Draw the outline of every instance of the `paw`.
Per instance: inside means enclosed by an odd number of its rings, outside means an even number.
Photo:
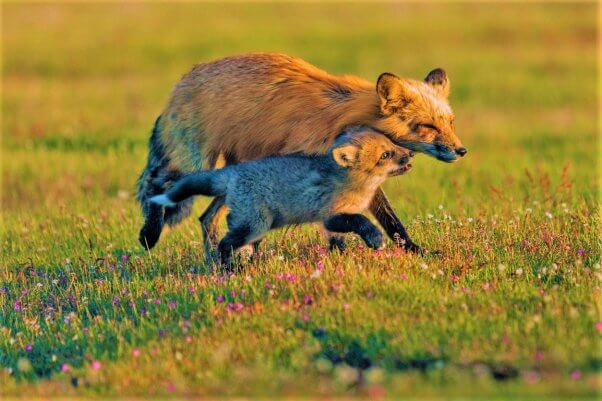
[[[329,239],[329,250],[332,251],[337,250],[340,252],[344,252],[345,248],[346,250],[346,246],[345,239],[341,236],[331,236]]]
[[[364,238],[364,240],[367,246],[373,249],[383,249],[384,247],[384,242],[382,233],[378,231],[374,231],[367,234]]]

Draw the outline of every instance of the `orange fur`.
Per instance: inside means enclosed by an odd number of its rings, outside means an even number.
[[[311,153],[324,153],[333,143],[336,136],[343,128],[354,125],[366,125],[389,134],[397,143],[438,143],[453,149],[462,145],[453,131],[453,115],[445,98],[446,92],[424,82],[393,77],[382,85],[395,98],[387,99],[387,93],[377,92],[376,85],[354,76],[334,76],[299,59],[280,54],[258,53],[231,57],[195,66],[175,87],[161,119],[161,139],[170,162],[169,169],[180,171],[191,171],[200,168],[213,168],[217,158],[221,155],[228,161],[240,162],[272,155],[298,152]],[[420,123],[434,125],[437,131],[416,124]]]

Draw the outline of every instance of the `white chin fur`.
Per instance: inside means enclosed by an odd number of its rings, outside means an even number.
[[[158,195],[150,198],[150,201],[157,204],[168,207],[171,206],[175,206],[176,204],[175,202],[171,201],[167,195],[165,194],[161,194],[163,195]]]

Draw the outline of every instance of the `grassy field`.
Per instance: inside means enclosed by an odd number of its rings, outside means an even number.
[[[601,384],[602,339],[600,246],[597,28],[595,4],[451,4],[334,4],[20,5],[2,5],[2,225],[0,279],[0,396],[239,395],[446,396],[595,397]],[[335,73],[353,73],[374,81],[383,70],[420,79],[433,67],[445,67],[451,79],[457,131],[470,153],[453,166],[419,155],[410,174],[388,181],[385,188],[418,244],[441,251],[441,256],[411,256],[390,247],[377,253],[362,248],[356,239],[346,254],[328,254],[316,225],[272,232],[261,247],[261,256],[240,274],[225,278],[203,266],[200,227],[193,217],[166,235],[152,252],[143,252],[136,240],[142,217],[133,196],[136,179],[146,160],[148,135],[174,84],[194,63],[236,53],[261,50],[293,54]],[[197,216],[208,202],[204,198],[194,207]]]

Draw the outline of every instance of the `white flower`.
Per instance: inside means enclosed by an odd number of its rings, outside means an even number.
[[[428,269],[428,265],[425,263],[421,263],[420,265],[421,269],[426,270]]]
[[[516,270],[515,273],[518,277],[519,276],[523,274],[523,270],[524,269],[520,268]]]
[[[545,216],[549,219],[552,219],[553,216],[552,215],[550,212],[545,212]]]

